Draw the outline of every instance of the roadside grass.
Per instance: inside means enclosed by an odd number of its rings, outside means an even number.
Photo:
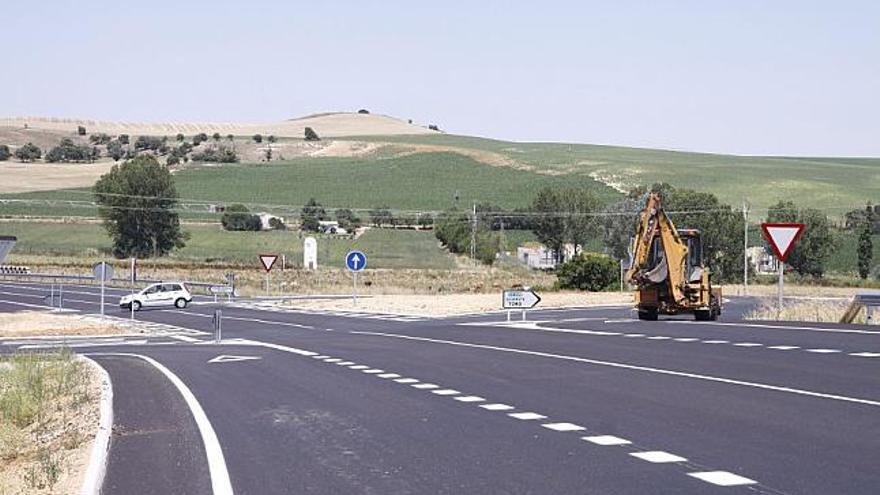
[[[780,313],[773,297],[762,300],[757,308],[745,315],[745,320],[765,320],[838,323],[851,302],[848,301],[828,300],[818,300],[786,301]],[[859,324],[865,324],[865,311],[861,310],[853,322]]]
[[[51,491],[68,469],[69,452],[77,448],[89,438],[76,418],[96,398],[90,389],[90,375],[85,363],[76,359],[69,350],[40,353],[20,353],[0,357],[0,457],[0,481],[11,486],[19,486],[29,493]]]

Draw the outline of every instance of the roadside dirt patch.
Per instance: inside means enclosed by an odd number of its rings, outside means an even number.
[[[125,333],[130,333],[131,331],[124,332],[111,324],[96,321],[90,318],[76,315],[64,314],[36,311],[23,311],[12,313],[0,313],[0,337],[51,336],[106,335]]]
[[[52,190],[77,187],[91,187],[99,177],[109,171],[115,162],[106,160],[101,162],[79,164],[23,163],[9,161],[0,163],[0,175],[3,179],[0,183],[0,193],[19,193],[24,192]],[[91,199],[86,195],[84,199]]]
[[[422,316],[438,316],[477,313],[501,310],[501,296],[500,292],[496,294],[452,294],[427,296],[423,295],[378,295],[365,298],[359,298],[356,307],[351,299],[292,301],[287,305],[301,309],[354,311],[372,313],[385,313]],[[541,294],[542,300],[537,309],[606,304],[632,304],[631,294],[605,292],[597,293],[569,292],[550,292]]]

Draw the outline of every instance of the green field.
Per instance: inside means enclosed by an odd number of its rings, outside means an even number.
[[[370,268],[408,268],[449,269],[455,266],[454,259],[439,247],[433,233],[401,230],[369,230],[357,239],[318,236],[318,265],[343,267],[344,253],[354,248],[362,250],[368,255]],[[195,225],[183,228],[192,235],[185,248],[174,252],[168,259],[199,262],[210,261],[240,262],[257,264],[259,253],[276,253],[286,255],[289,265],[302,265],[302,237],[295,232],[270,231],[262,232],[226,232],[219,227]],[[0,235],[15,235],[19,239],[8,262],[14,263],[14,255],[92,256],[97,258],[108,254],[111,244],[102,226],[98,224],[31,223],[8,222],[0,224]]]
[[[427,144],[460,147],[493,152],[538,169],[570,174],[594,174],[611,179],[625,189],[638,185],[649,185],[656,182],[667,182],[676,186],[712,192],[728,204],[739,205],[745,198],[757,209],[764,209],[780,199],[793,201],[797,204],[825,210],[829,215],[839,216],[846,211],[864,206],[867,201],[880,202],[880,158],[821,158],[753,157],[581,144],[541,143],[522,143],[453,135],[423,136],[389,136],[357,137],[358,140],[412,144]]]

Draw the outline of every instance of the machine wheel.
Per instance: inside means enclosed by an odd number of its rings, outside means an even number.
[[[187,302],[186,300],[182,298],[178,298],[175,302],[175,307],[182,309],[186,307],[187,306]]]
[[[713,321],[717,319],[717,314],[715,310],[710,308],[711,309],[699,310],[694,311],[695,320],[700,321]]]
[[[656,321],[658,318],[658,313],[656,309],[638,309],[638,316],[639,320],[650,321]]]
[[[132,309],[135,311],[140,311],[142,304],[138,301],[134,300],[131,304]]]

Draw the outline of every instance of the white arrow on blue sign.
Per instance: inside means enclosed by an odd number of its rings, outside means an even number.
[[[350,251],[346,256],[345,260],[346,266],[349,271],[355,272],[359,272],[364,270],[367,264],[367,259],[364,253],[360,251],[354,250],[356,251]]]

